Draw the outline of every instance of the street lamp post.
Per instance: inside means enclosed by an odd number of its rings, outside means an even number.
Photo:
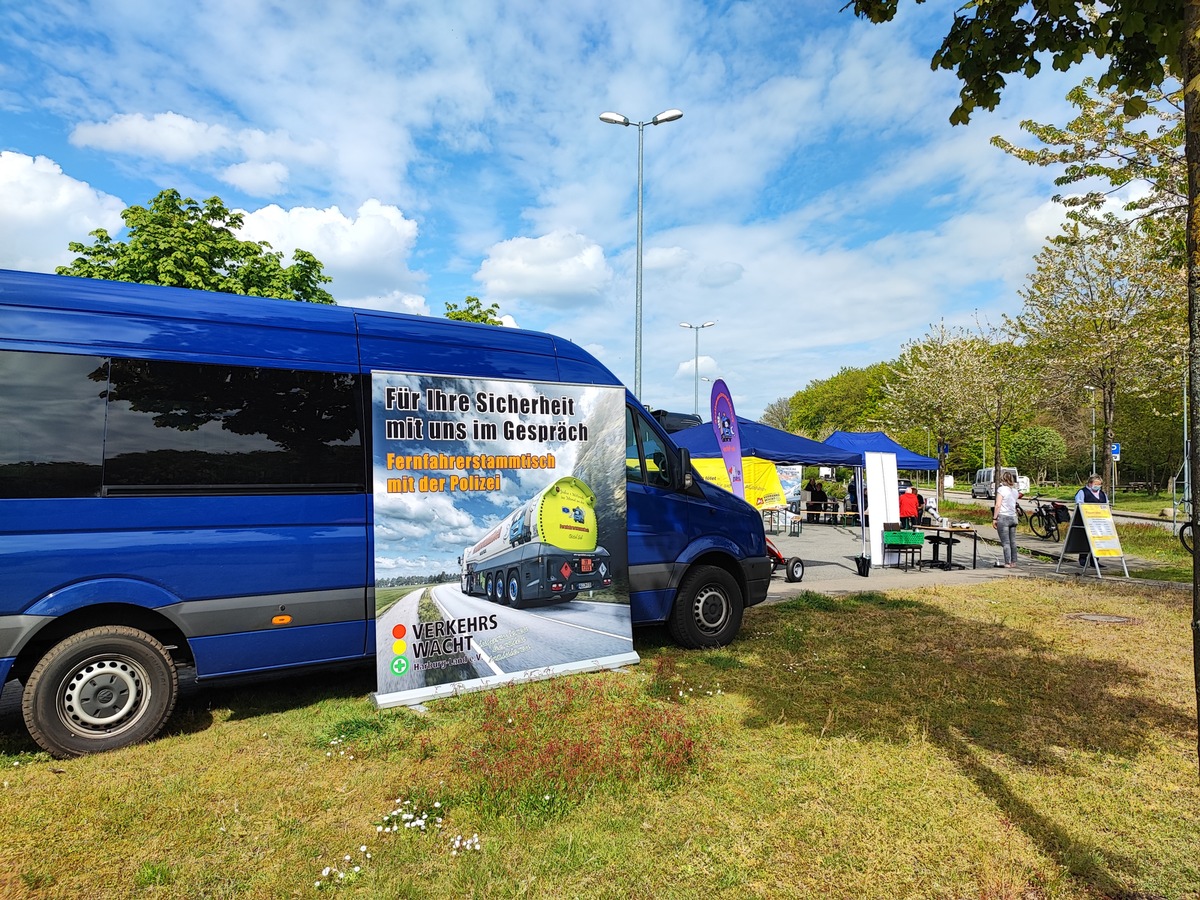
[[[1088,385],[1083,386],[1091,392],[1091,460],[1092,458],[1091,471],[1093,474],[1097,472],[1096,463],[1096,418],[1095,395],[1095,387]]]
[[[699,334],[701,329],[713,326],[716,323],[710,320],[698,325],[694,325],[686,322],[679,323],[681,327],[689,328],[693,330],[695,334],[695,368],[694,391],[694,414],[698,414],[699,378],[700,378],[698,369],[699,361]]]
[[[682,111],[675,109],[669,109],[660,113],[647,122],[632,122],[625,116],[619,113],[608,111],[600,114],[601,121],[611,124],[627,126],[634,125],[638,130],[637,208],[636,262],[635,339],[635,360],[634,393],[640,400],[642,383],[641,374],[642,350],[642,262],[643,230],[643,146],[644,126],[649,125],[657,125],[680,119],[683,115]]]

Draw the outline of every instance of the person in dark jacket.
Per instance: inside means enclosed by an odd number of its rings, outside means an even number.
[[[1107,493],[1103,489],[1103,477],[1093,472],[1089,477],[1086,483],[1077,493],[1074,499],[1077,505],[1085,503],[1108,503]],[[1080,567],[1087,566],[1091,554],[1079,554],[1078,560]]]

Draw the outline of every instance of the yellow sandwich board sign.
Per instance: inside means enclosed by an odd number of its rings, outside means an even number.
[[[1100,570],[1103,561],[1120,561],[1124,574],[1129,576],[1119,538],[1109,505],[1100,503],[1083,503],[1076,506],[1056,571],[1061,569],[1064,559],[1074,555],[1084,556],[1085,567],[1094,569],[1098,577],[1102,577]]]

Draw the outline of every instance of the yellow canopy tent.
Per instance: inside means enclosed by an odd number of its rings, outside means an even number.
[[[774,463],[755,457],[743,457],[742,464],[744,495],[746,502],[759,510],[779,509],[787,507],[784,492]],[[728,491],[733,489],[723,459],[691,457],[692,465],[704,479]]]

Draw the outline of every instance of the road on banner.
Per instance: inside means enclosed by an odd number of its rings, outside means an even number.
[[[596,659],[629,652],[632,647],[629,622],[629,606],[624,604],[591,602],[578,598],[568,602],[521,610],[500,606],[482,599],[466,596],[454,585],[443,585],[432,588],[432,597],[446,620],[493,614],[499,626],[493,634],[475,634],[475,645],[485,662],[490,661],[492,674],[505,674],[524,670],[571,663],[579,660]]]

